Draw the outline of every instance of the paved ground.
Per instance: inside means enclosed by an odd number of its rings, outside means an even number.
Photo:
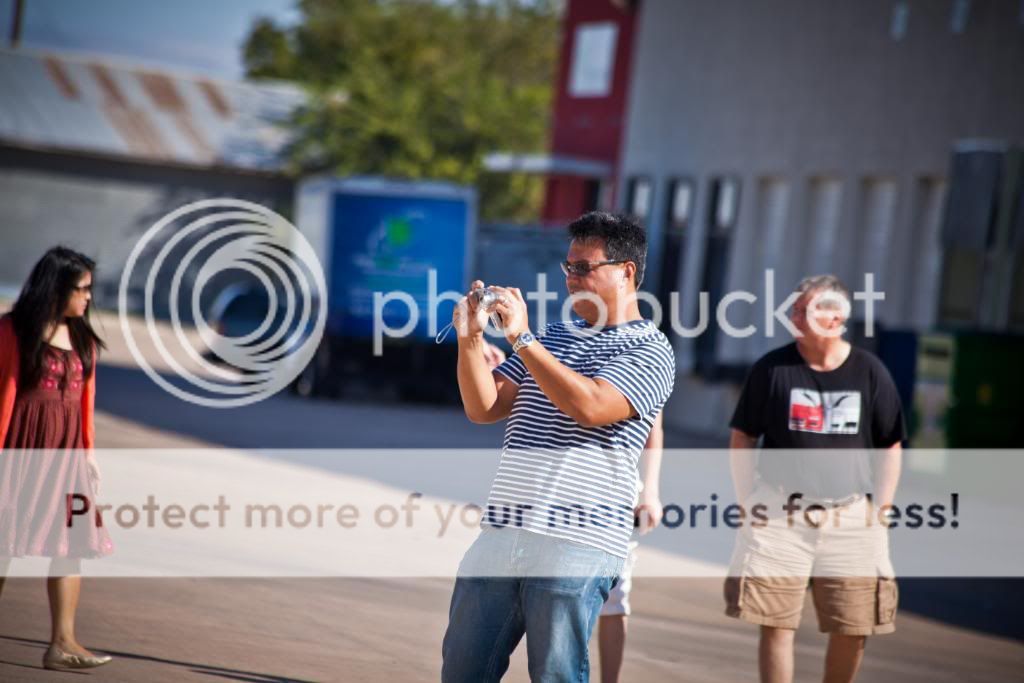
[[[79,616],[81,638],[90,647],[117,655],[115,663],[85,675],[104,681],[207,681],[219,679],[257,682],[292,681],[432,681],[438,679],[439,655],[451,585],[450,580],[280,579],[86,579]],[[637,578],[624,681],[686,680],[724,683],[755,680],[755,629],[721,616],[720,582],[706,579],[669,580]],[[861,680],[883,682],[989,681],[996,683],[1024,680],[1024,647],[1019,643],[901,614],[898,633],[872,640]],[[0,603],[0,681],[42,681],[60,676],[38,668],[49,632],[45,592],[38,579],[10,579]],[[157,431],[109,414],[100,414],[98,427],[108,446],[199,445],[196,441]],[[825,640],[814,630],[810,611],[798,636],[798,681],[817,681]],[[524,656],[520,647],[506,680],[527,681]]]
[[[438,679],[439,655],[451,585],[448,579],[92,579],[86,579],[79,615],[79,634],[87,646],[116,655],[115,663],[84,675],[100,681],[433,681]],[[124,361],[101,367],[97,430],[101,447],[199,446],[260,447],[459,447],[494,446],[501,429],[469,426],[459,412],[448,408],[311,402],[283,396],[237,411],[212,411],[185,405],[167,396]],[[722,683],[755,680],[756,630],[722,616],[719,580],[637,578],[623,681],[687,680]],[[1024,682],[1024,647],[1020,642],[944,624],[906,612],[900,614],[897,633],[871,641],[861,682]],[[63,675],[42,670],[39,665],[49,632],[46,599],[41,579],[10,579],[0,602],[0,681],[56,680]],[[825,645],[808,611],[797,637],[797,681],[817,681]],[[506,680],[527,681],[522,646]],[[711,444],[670,433],[669,446],[705,446]]]
[[[118,657],[109,667],[90,673],[96,681],[207,681],[221,679],[261,682],[282,681],[437,681],[450,582],[442,580],[117,580],[93,579],[86,584],[79,616],[85,643]],[[623,681],[755,681],[755,631],[721,616],[717,580],[640,580],[635,585],[635,603]],[[1023,680],[1024,649],[1018,644],[903,616],[896,634],[871,641],[861,681],[927,683],[974,681],[1000,683]],[[16,580],[5,591],[3,611],[0,615],[0,681],[52,681],[56,675],[38,668],[48,632],[44,594],[40,581]],[[825,640],[809,626],[799,631],[797,681],[818,681]],[[527,681],[522,651],[517,653],[507,681]]]

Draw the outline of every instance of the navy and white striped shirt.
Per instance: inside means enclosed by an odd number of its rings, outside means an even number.
[[[625,558],[638,491],[637,464],[655,419],[672,391],[675,375],[674,354],[666,337],[649,320],[638,320],[597,330],[581,321],[551,323],[536,337],[562,364],[587,377],[604,379],[616,387],[636,410],[636,416],[613,424],[586,429],[560,410],[543,393],[519,356],[513,355],[495,370],[519,386],[506,428],[500,464],[491,489],[483,523],[495,526],[519,526],[527,530],[579,542]]]

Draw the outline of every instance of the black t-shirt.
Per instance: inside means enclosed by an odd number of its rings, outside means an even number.
[[[764,454],[759,458],[758,473],[763,480],[789,488],[803,487],[805,495],[840,497],[850,493],[870,491],[870,470],[866,449],[885,449],[906,438],[902,407],[896,387],[888,371],[878,358],[864,350],[853,347],[847,359],[836,369],[826,372],[814,371],[804,360],[794,342],[768,353],[754,364],[745,383],[730,426],[753,437],[763,437],[763,449],[864,449],[863,456],[837,453],[825,463],[789,455],[774,459]]]

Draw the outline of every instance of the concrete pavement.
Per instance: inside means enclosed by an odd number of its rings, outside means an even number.
[[[0,600],[0,681],[48,681],[85,674],[98,681],[424,681],[438,681],[440,652],[452,582],[448,579],[306,579],[86,578],[79,613],[79,637],[86,646],[117,656],[111,665],[83,674],[57,674],[39,668],[50,630],[45,591],[41,579],[10,579]],[[456,409],[441,407],[338,404],[280,396],[235,412],[203,409],[174,400],[157,388],[115,348],[100,372],[97,424],[99,446],[108,448],[195,447],[482,447],[496,445],[502,429],[470,426]],[[662,579],[636,578],[623,681],[681,680],[720,683],[756,680],[756,629],[722,616],[721,581],[710,579]],[[905,611],[899,615],[897,633],[871,640],[860,682],[969,682],[1002,683],[1024,680],[1024,646],[1019,642],[932,621]],[[809,606],[797,638],[797,681],[819,681],[825,646]],[[527,681],[524,647],[518,648],[506,681]],[[671,433],[668,446],[712,446]]]
[[[79,634],[86,646],[116,655],[113,664],[86,674],[99,681],[208,681],[218,679],[252,681],[437,681],[451,580],[439,579],[86,579],[79,614]],[[707,579],[636,579],[623,681],[687,680],[719,683],[756,680],[756,629],[723,616],[719,581]],[[1024,679],[1024,649],[1019,642],[975,633],[902,612],[896,634],[871,640],[861,681],[871,683],[966,681],[1002,683]],[[0,681],[45,681],[61,676],[38,668],[49,632],[44,584],[38,579],[10,579],[0,603]],[[97,419],[104,446],[201,445],[192,439],[158,431],[103,413]],[[816,632],[810,609],[797,636],[797,681],[818,681],[826,639]],[[506,681],[527,681],[524,647],[519,647]]]

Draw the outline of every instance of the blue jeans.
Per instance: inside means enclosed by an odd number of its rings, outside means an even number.
[[[443,641],[442,682],[447,683],[482,683],[499,681],[508,668],[510,656],[523,636],[527,636],[528,669],[532,682],[588,681],[589,677],[588,643],[599,613],[621,570],[623,559],[593,547],[516,528],[484,528],[461,562],[450,607],[448,628]]]

